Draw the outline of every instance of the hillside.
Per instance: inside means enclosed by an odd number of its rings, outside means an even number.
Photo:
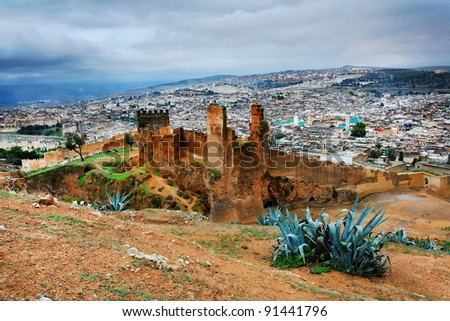
[[[82,201],[93,204],[104,205],[107,201],[106,193],[115,194],[117,190],[121,193],[128,193],[130,197],[129,207],[135,209],[156,208],[163,208],[181,210],[206,212],[208,208],[207,198],[201,189],[188,190],[182,183],[188,183],[191,178],[195,180],[195,175],[183,175],[184,179],[176,178],[176,173],[168,168],[161,169],[157,168],[137,167],[137,150],[130,151],[126,148],[99,154],[88,157],[83,161],[75,160],[63,165],[58,165],[28,173],[24,176],[27,183],[27,189],[32,192],[43,193],[49,193],[68,202],[75,201]],[[194,167],[193,169],[201,172],[202,168]]]
[[[310,273],[310,267],[305,267],[289,270],[280,270],[270,266],[273,240],[278,236],[276,228],[252,225],[217,224],[207,221],[197,214],[163,210],[127,211],[109,215],[84,207],[73,208],[69,203],[62,202],[56,207],[33,208],[32,203],[38,199],[35,195],[1,192],[0,197],[0,224],[5,228],[0,231],[0,300],[36,300],[40,295],[55,300],[450,300],[449,285],[450,256],[395,244],[387,244],[383,250],[392,260],[391,271],[381,278],[366,278],[349,275],[337,271],[316,275]],[[443,229],[437,232],[443,238],[447,232]],[[433,220],[433,213],[426,218]]]

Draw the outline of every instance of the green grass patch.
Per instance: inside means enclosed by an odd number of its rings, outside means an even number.
[[[84,183],[90,174],[90,172],[88,172],[84,174],[78,179],[78,184],[79,186],[83,186],[84,184]]]
[[[191,235],[193,233],[190,233],[181,229],[169,229],[166,231],[174,235],[179,236],[187,235]]]
[[[54,221],[53,222],[66,224],[79,226],[87,224],[85,221],[77,219],[72,217],[62,216],[54,214],[42,214],[38,216],[41,219],[50,220]]]
[[[284,255],[279,255],[276,259],[271,262],[271,266],[276,267],[283,270],[288,269],[298,268],[301,267],[305,265],[302,259],[299,255],[290,255],[287,257]]]
[[[3,191],[3,189],[0,193],[0,198],[4,199],[8,199],[13,198],[14,195],[6,191]]]
[[[242,258],[242,250],[241,246],[242,238],[238,237],[233,237],[230,235],[222,235],[219,239],[215,240],[200,240],[196,242],[207,248],[212,249],[215,253],[229,256],[237,258]]]
[[[152,193],[152,191],[149,185],[145,182],[139,185],[140,190],[141,190],[147,195],[151,195]]]
[[[162,174],[160,168],[155,167],[151,167],[151,170],[154,175],[160,177],[162,177]]]
[[[450,254],[450,242],[441,240],[435,240],[436,244],[437,244],[438,248],[447,253]]]
[[[217,177],[217,179],[222,177],[222,173],[219,170],[215,169],[209,169],[209,170],[213,175],[216,179]]]
[[[144,258],[133,258],[132,266],[133,265],[135,267],[140,267],[148,265],[151,265],[151,262],[148,260]]]
[[[319,266],[312,267],[310,271],[313,274],[318,274],[327,273],[331,271],[331,268],[329,266],[321,265],[317,265]]]
[[[421,169],[417,169],[419,170],[415,170],[412,172],[422,172],[430,174],[436,176],[440,176],[439,174],[429,170]]]
[[[276,239],[279,235],[280,234],[275,232],[269,233],[269,232],[267,228],[261,227],[244,227],[240,229],[241,234],[251,237],[252,239],[259,240],[271,240]]]

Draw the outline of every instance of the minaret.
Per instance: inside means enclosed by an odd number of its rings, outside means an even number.
[[[299,119],[298,121],[298,116],[299,115],[295,114],[294,119],[294,126],[298,125]]]
[[[350,112],[347,112],[346,114],[346,118],[345,129],[348,130],[350,129]]]
[[[311,112],[308,116],[308,124],[311,125],[312,125],[313,121],[313,118]]]

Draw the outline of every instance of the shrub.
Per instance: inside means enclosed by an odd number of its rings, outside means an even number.
[[[319,265],[311,268],[310,272],[313,274],[319,274],[326,273],[331,271],[331,268],[329,266],[323,265]]]
[[[298,256],[292,255],[286,257],[286,256],[281,255],[271,262],[271,266],[273,266],[283,270],[284,269],[288,269],[297,268],[305,265],[305,264],[302,259]]]
[[[153,207],[157,208],[161,208],[161,199],[157,196],[155,194],[152,198],[151,202],[153,206]]]
[[[176,201],[175,201],[171,202],[171,203],[168,208],[171,210],[179,210],[180,208]]]

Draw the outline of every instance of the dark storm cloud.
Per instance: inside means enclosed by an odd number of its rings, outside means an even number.
[[[448,1],[431,0],[387,1],[330,0],[300,1],[264,0],[250,1],[234,0],[220,1],[186,0],[146,1],[94,1],[18,0],[0,1],[0,78],[7,82],[25,77],[73,78],[94,79],[114,78],[126,80],[151,79],[157,77],[175,78],[220,73],[244,73],[274,71],[284,69],[335,67],[346,64],[392,66],[449,65],[450,39],[450,5]]]

